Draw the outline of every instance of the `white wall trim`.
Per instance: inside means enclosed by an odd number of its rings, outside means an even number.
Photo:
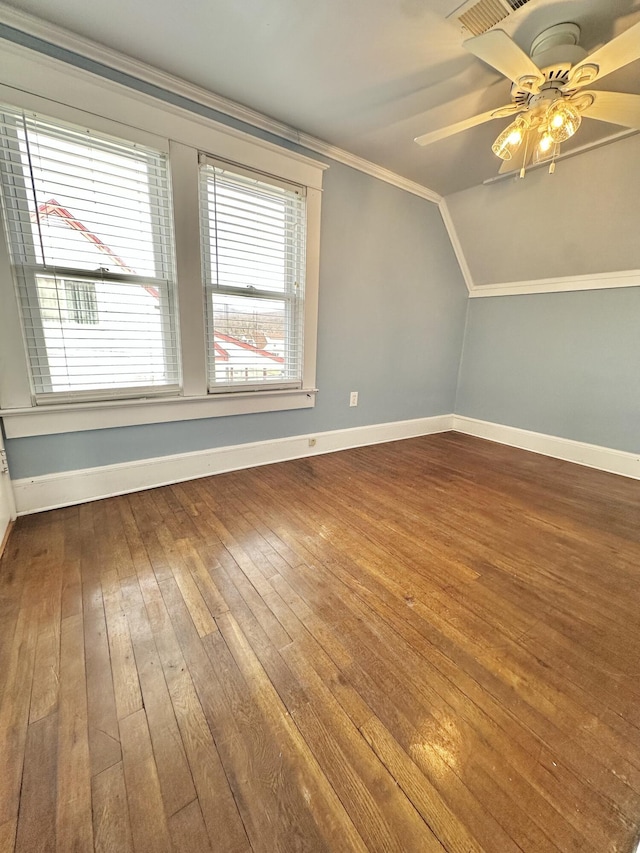
[[[497,442],[510,446],[585,466],[635,479],[640,479],[640,454],[636,454],[555,436],[530,431],[501,424],[489,422],[458,415],[453,415],[453,427],[455,431]]]
[[[170,140],[214,155],[304,186],[322,189],[322,173],[330,167],[318,159],[267,140],[184,107],[168,102],[61,60],[10,41],[2,41],[3,66],[0,93],[3,103],[22,108],[80,125],[90,121],[92,129],[167,151]]]
[[[338,451],[346,449],[448,431],[452,429],[453,415],[437,416],[316,433],[128,462],[14,480],[13,486],[18,516],[113,496],[230,471]],[[309,447],[309,439],[316,439],[315,447]]]
[[[282,139],[296,143],[313,152],[327,157],[434,203],[439,203],[442,197],[431,189],[394,173],[389,170],[249,108],[132,58],[28,14],[0,3],[0,23],[4,24],[55,46],[69,51],[174,94],[243,122],[248,125],[268,132]],[[157,99],[150,96],[144,96],[156,103]]]
[[[318,455],[353,448],[454,430],[459,432],[603,471],[640,480],[640,455],[457,415],[442,415],[431,417],[343,429],[191,452],[14,480],[13,485],[17,514],[24,515],[236,470]],[[309,447],[309,439],[316,439],[315,447]]]
[[[467,262],[462,245],[459,238],[445,198],[439,202],[439,209],[455,255],[466,285],[470,295],[474,289],[474,284],[470,269]]]
[[[596,273],[592,274],[507,282],[501,282],[479,285],[475,283],[445,197],[438,206],[457,260],[471,298],[475,298],[562,292],[567,292],[640,286],[640,270],[631,270]]]
[[[445,197],[439,203],[439,209],[459,266],[471,298],[475,298],[562,292],[567,292],[640,286],[640,270],[627,270],[521,281],[501,282],[479,285],[475,283]]]
[[[81,402],[10,409],[0,409],[7,439],[109,428],[258,413],[314,408],[317,388],[225,393],[188,397],[156,397]]]
[[[525,281],[508,282],[485,285],[472,285],[470,292],[470,298],[526,294],[533,294],[601,289],[607,289],[640,286],[640,270],[629,270],[571,276]]]

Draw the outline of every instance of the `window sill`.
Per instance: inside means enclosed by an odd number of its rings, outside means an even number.
[[[6,438],[15,438],[109,428],[266,412],[314,408],[317,388],[209,395],[202,397],[152,398],[65,404],[15,409],[0,409],[0,416],[3,420]]]

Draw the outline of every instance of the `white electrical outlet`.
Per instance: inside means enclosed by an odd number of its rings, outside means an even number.
[[[316,445],[316,438],[309,438],[308,441],[308,446],[311,447],[315,447]]]
[[[350,394],[350,401],[349,403],[350,407],[356,407],[358,404],[358,392],[353,390]]]

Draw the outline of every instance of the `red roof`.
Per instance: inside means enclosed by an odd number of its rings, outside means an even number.
[[[80,233],[101,252],[105,254],[117,266],[126,274],[135,274],[135,271],[128,267],[121,258],[114,253],[96,234],[92,232],[78,219],[67,209],[65,208],[56,200],[52,198],[38,206],[38,214],[45,217],[51,215],[58,216],[70,227]],[[149,286],[144,287],[154,298],[159,298],[159,293],[156,288]]]
[[[258,348],[233,336],[227,335],[218,331],[214,331],[214,346],[217,357],[225,361],[229,360],[229,354],[218,341],[229,343],[251,352],[256,355],[270,359],[277,363],[284,364],[284,358],[269,352],[267,350]]]

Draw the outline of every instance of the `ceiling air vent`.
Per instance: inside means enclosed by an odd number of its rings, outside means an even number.
[[[470,34],[476,36],[486,32],[517,10],[532,0],[469,0],[448,16],[449,19],[457,19]]]

